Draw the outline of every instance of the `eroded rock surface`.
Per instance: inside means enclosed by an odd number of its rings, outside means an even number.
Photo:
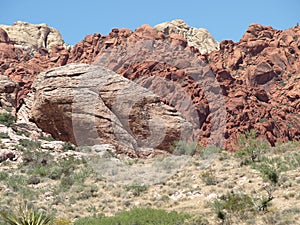
[[[49,27],[45,24],[31,24],[26,22],[18,21],[11,26],[7,25],[0,25],[0,28],[4,29],[7,33],[10,41],[14,42],[16,47],[26,50],[30,52],[34,52],[40,48],[45,48],[49,50],[54,46],[61,45],[65,44],[63,40],[61,35],[57,29]],[[1,38],[1,31],[0,36]]]
[[[145,24],[134,31],[127,29],[114,29],[107,35],[96,34],[88,35],[71,49],[60,46],[54,46],[51,52],[45,48],[41,48],[33,55],[15,46],[2,31],[0,50],[0,64],[1,72],[19,85],[17,96],[17,106],[22,105],[25,97],[31,89],[31,85],[38,73],[57,67],[76,62],[91,64],[96,63],[118,73],[123,76],[136,82],[145,87],[163,94],[172,89],[166,87],[163,83],[173,83],[182,91],[169,93],[167,98],[162,95],[160,100],[172,106],[177,105],[173,103],[178,101],[180,107],[188,95],[191,99],[186,108],[178,109],[187,120],[191,122],[188,109],[191,105],[196,111],[199,117],[198,122],[200,135],[198,136],[201,144],[208,144],[214,134],[219,128],[215,125],[223,122],[225,117],[225,130],[214,137],[219,137],[223,132],[224,148],[234,151],[236,140],[241,133],[254,128],[260,137],[266,139],[272,146],[281,141],[296,140],[300,139],[299,115],[300,111],[299,92],[300,56],[300,26],[296,26],[286,30],[282,31],[256,24],[252,24],[238,43],[226,39],[220,43],[220,50],[202,55],[196,47],[190,47],[188,41],[183,35],[175,33],[165,34]],[[222,93],[223,103],[209,100],[209,89]],[[201,61],[202,72],[186,69],[195,61]],[[212,75],[215,81],[213,86],[207,80],[205,75]],[[160,49],[154,46],[157,42],[165,43]],[[159,49],[160,53],[154,57],[153,52]],[[170,53],[170,49],[180,49]],[[226,110],[218,110],[220,105]],[[148,52],[143,50],[146,46],[149,50]],[[26,113],[21,113],[24,118]],[[196,74],[202,75],[197,78]],[[154,50],[150,52],[152,46]]]
[[[178,34],[186,38],[188,45],[197,48],[200,52],[202,54],[211,52],[219,49],[219,44],[211,35],[206,29],[202,28],[194,28],[189,26],[182,20],[174,20],[170,22],[165,22],[157,25],[153,28],[156,30],[165,34],[166,35],[174,35]]]
[[[170,146],[177,140],[184,139],[188,139],[189,135],[192,131],[192,125],[185,120],[174,108],[162,103],[159,97],[146,89],[141,87],[133,82],[111,71],[99,66],[94,66],[83,64],[72,64],[50,70],[39,75],[33,84],[34,94],[34,98],[30,112],[30,117],[42,130],[52,134],[52,137],[82,145],[113,144],[116,148],[118,153],[125,153],[131,156],[137,156],[140,154],[152,154],[154,149],[170,150]],[[145,149],[149,149],[148,153]]]

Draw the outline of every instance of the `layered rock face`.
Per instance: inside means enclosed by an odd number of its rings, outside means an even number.
[[[6,31],[9,37],[10,41],[14,42],[15,46],[25,50],[29,52],[33,52],[41,48],[45,48],[51,50],[53,46],[61,45],[65,44],[60,33],[55,28],[49,27],[45,24],[30,24],[25,22],[17,21],[12,26],[4,25],[0,25],[0,29],[1,28]]]
[[[226,107],[228,115],[226,136],[228,141],[228,148],[232,148],[235,139],[245,130],[254,129],[258,131],[259,135],[267,139],[273,145],[279,140],[283,141],[300,139],[300,121],[299,117],[300,111],[300,38],[300,25],[284,31],[275,30],[271,27],[266,27],[256,24],[251,24],[238,44],[231,41],[222,41],[220,44],[220,50],[205,56],[205,60],[210,66],[214,72],[221,86],[226,97]]]
[[[9,40],[10,36],[1,31],[0,36],[0,67],[4,75],[8,76],[20,86],[17,96],[19,106],[31,88],[32,83],[38,73],[48,69],[76,62],[101,65],[125,77],[154,92],[159,96],[161,101],[176,108],[194,126],[198,126],[195,136],[203,144],[217,143],[216,139],[222,139],[224,148],[231,150],[236,149],[235,142],[240,134],[251,129],[255,129],[259,135],[273,145],[278,141],[299,140],[300,136],[299,118],[300,110],[299,94],[300,52],[299,40],[300,26],[281,31],[255,24],[250,26],[241,40],[237,43],[227,40],[220,42],[220,50],[205,54],[188,40],[187,34],[191,33],[183,22],[177,21],[158,26],[154,29],[147,25],[142,26],[133,31],[126,29],[114,29],[107,35],[94,34],[87,36],[71,49],[60,46],[54,46],[51,52],[44,48],[39,49],[33,56],[14,46]]]
[[[66,141],[71,141],[78,145],[112,144],[116,147],[117,153],[125,153],[131,156],[139,156],[153,153],[155,149],[170,150],[170,146],[176,141],[181,140],[188,140],[192,131],[192,125],[183,118],[174,108],[162,103],[158,96],[134,83],[111,71],[99,66],[94,66],[83,64],[72,64],[42,73],[37,77],[33,84],[34,95],[32,101],[29,114],[30,119],[36,123],[43,130],[52,134],[53,137]]]
[[[153,28],[156,30],[165,34],[166,35],[171,35],[178,34],[186,38],[187,41],[189,46],[192,46],[199,50],[201,54],[210,53],[208,52],[214,51],[219,49],[219,44],[210,34],[207,29],[201,28],[194,28],[189,26],[182,20],[174,20],[170,22],[165,22],[157,25]]]

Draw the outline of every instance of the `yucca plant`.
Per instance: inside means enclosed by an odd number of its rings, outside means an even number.
[[[5,222],[9,225],[52,225],[53,223],[54,218],[52,216],[48,215],[44,212],[42,212],[32,207],[28,207],[27,203],[24,205],[20,205],[17,211],[16,212],[10,211],[4,211],[0,212],[0,215]]]

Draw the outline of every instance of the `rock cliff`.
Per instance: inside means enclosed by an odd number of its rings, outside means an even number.
[[[53,46],[51,52],[45,48],[39,48],[34,55],[28,53],[24,50],[16,47],[5,30],[0,30],[0,66],[2,74],[8,77],[18,85],[17,99],[17,105],[22,105],[25,97],[31,89],[32,83],[40,72],[53,68],[76,62],[100,65],[123,76],[150,90],[160,97],[160,101],[177,109],[191,124],[198,126],[193,134],[202,144],[219,143],[222,138],[222,146],[229,150],[236,150],[235,142],[239,135],[250,129],[255,129],[260,137],[265,139],[274,146],[277,142],[300,139],[299,115],[300,111],[299,89],[300,59],[300,47],[299,43],[300,27],[296,26],[284,31],[255,24],[250,25],[245,34],[240,41],[235,43],[229,39],[221,42],[218,50],[211,49],[209,53],[201,54],[201,47],[192,46],[191,41],[187,35],[189,28],[181,21],[175,21],[152,28],[146,24],[133,31],[126,29],[113,29],[107,36],[96,33],[87,36],[70,49],[60,45]],[[180,31],[176,28],[181,26]]]

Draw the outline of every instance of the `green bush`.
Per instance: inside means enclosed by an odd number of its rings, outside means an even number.
[[[36,150],[40,148],[41,148],[41,142],[37,141],[35,141],[28,139],[20,139],[19,141],[19,145],[28,150]]]
[[[211,170],[207,170],[203,172],[202,172],[200,177],[203,182],[207,185],[216,185],[217,183],[217,179],[213,171]]]
[[[228,193],[225,195],[223,195],[217,199],[212,203],[212,206],[218,218],[224,221],[228,218],[233,215],[237,217],[243,218],[247,213],[251,213],[255,212],[255,206],[252,198],[245,194],[237,193]]]
[[[269,180],[270,181],[274,184],[277,184],[279,180],[280,172],[274,165],[263,162],[263,163],[258,164],[254,165],[254,168],[260,171],[260,172],[264,178]]]
[[[13,125],[15,121],[16,117],[12,115],[9,113],[4,113],[0,114],[0,124],[2,124],[9,127]]]
[[[7,132],[0,132],[0,138],[9,138],[9,136]]]
[[[179,225],[184,224],[185,220],[190,219],[192,216],[184,213],[170,212],[163,210],[147,208],[135,208],[131,210],[118,213],[115,217],[107,217],[103,216],[83,218],[79,219],[75,222],[75,225]]]
[[[262,155],[269,147],[266,141],[258,139],[257,140],[257,135],[255,130],[249,130],[251,131],[246,131],[245,134],[240,135],[239,139],[236,141],[239,143],[237,143],[240,149],[236,153],[237,156],[242,159],[242,161],[241,165],[247,165],[252,163],[253,162],[260,161]]]
[[[69,150],[75,150],[75,147],[73,146],[74,145],[69,142],[65,142],[62,147],[62,151],[65,152]]]
[[[125,190],[128,191],[132,191],[133,195],[136,196],[140,196],[140,194],[148,189],[148,186],[144,185],[136,184],[132,184],[134,185],[129,185],[125,187]]]

